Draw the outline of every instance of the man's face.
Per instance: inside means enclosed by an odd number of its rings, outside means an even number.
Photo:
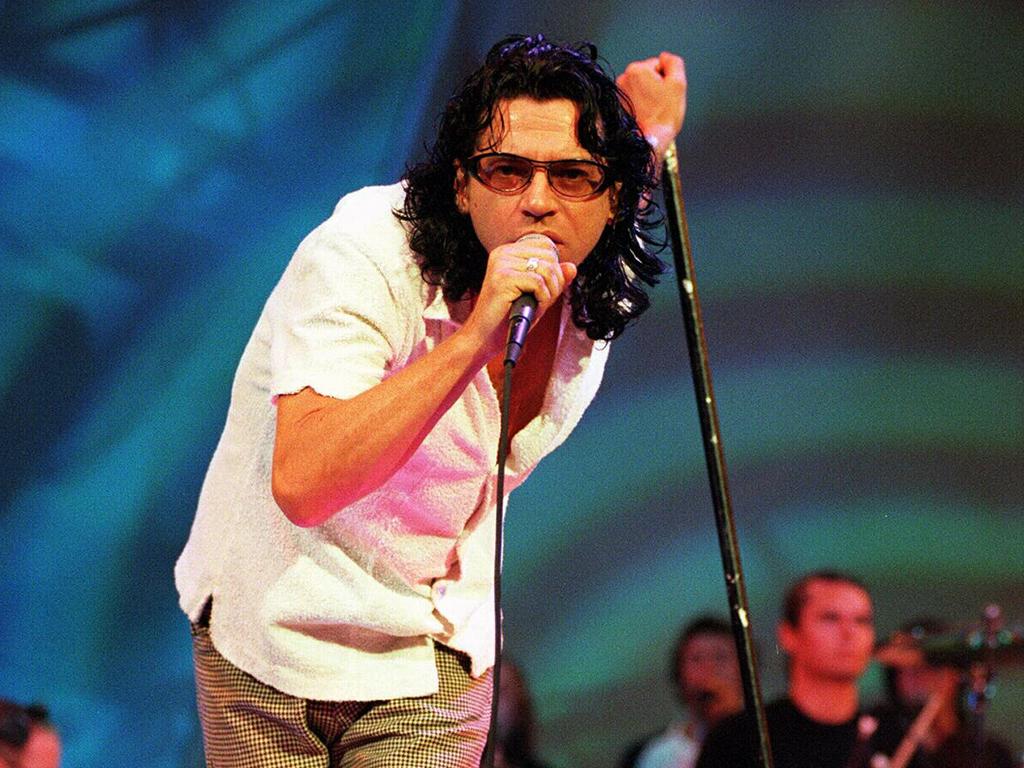
[[[682,697],[691,711],[705,721],[712,722],[742,706],[742,684],[734,639],[728,635],[716,633],[695,634],[687,642],[680,656],[679,676],[682,686]]]
[[[571,199],[558,195],[550,186],[543,170],[537,169],[529,185],[519,192],[509,194],[492,191],[460,168],[457,179],[456,202],[459,210],[470,216],[478,239],[488,253],[498,246],[515,241],[525,234],[533,232],[545,234],[555,242],[562,260],[580,264],[597,244],[612,213],[612,189],[606,189],[593,198]],[[517,98],[499,103],[494,125],[478,139],[477,152],[502,152],[542,161],[573,159],[580,160],[598,160],[579,144],[576,134],[578,106],[570,100],[537,101],[527,98]]]
[[[821,580],[807,584],[806,599],[796,627],[784,622],[779,627],[779,642],[789,657],[790,674],[833,681],[855,682],[865,670],[872,657],[875,635],[871,600],[866,591],[854,584]]]

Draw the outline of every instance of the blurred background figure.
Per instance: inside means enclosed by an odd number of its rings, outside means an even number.
[[[521,670],[512,660],[505,658],[501,662],[494,760],[495,768],[550,768],[547,764],[536,755],[535,748],[536,725],[532,701],[528,686]]]
[[[620,764],[621,768],[691,768],[696,762],[704,736],[708,730],[725,717],[743,709],[743,693],[735,642],[728,622],[718,617],[705,615],[692,620],[682,630],[675,644],[670,660],[670,674],[677,696],[685,711],[682,717],[670,724],[663,732],[637,744],[627,751]]]
[[[896,723],[863,713],[860,703],[859,683],[873,658],[875,639],[873,601],[864,583],[850,574],[833,570],[818,570],[803,575],[786,590],[782,606],[782,618],[777,627],[777,643],[786,658],[787,695],[768,703],[764,708],[775,768],[864,768],[873,754],[891,755],[900,738]],[[761,764],[753,714],[745,712],[722,720],[705,738],[697,764],[701,768],[757,768]]]
[[[877,709],[883,715],[896,717],[907,732],[931,698],[935,698],[936,713],[930,722],[918,748],[916,759],[921,768],[1014,768],[1018,765],[1009,747],[997,738],[984,730],[984,723],[976,721],[967,704],[970,687],[970,674],[965,666],[926,658],[923,653],[897,655],[886,668],[885,680],[888,702]],[[937,618],[925,617],[902,626],[897,636],[905,639],[911,646],[921,639],[953,635],[955,628]],[[888,661],[883,653],[882,662]]]
[[[60,738],[50,721],[45,707],[37,704],[22,706],[7,700],[0,699],[0,768],[58,768],[60,764],[61,748]]]

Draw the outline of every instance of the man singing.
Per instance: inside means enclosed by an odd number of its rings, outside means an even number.
[[[510,305],[524,292],[537,297],[537,317],[515,371],[506,491],[515,487],[572,431],[599,385],[609,345],[648,306],[647,292],[664,265],[644,248],[654,206],[649,202],[661,156],[683,125],[685,81],[682,59],[668,53],[630,65],[616,83],[600,68],[593,46],[556,44],[539,35],[502,39],[446,106],[430,157],[393,186],[367,188],[343,197],[330,218],[305,238],[270,296],[239,364],[223,435],[208,469],[189,541],[175,569],[181,606],[191,619],[198,698],[208,763],[212,766],[476,766],[485,743],[494,657],[492,572],[502,363]]]

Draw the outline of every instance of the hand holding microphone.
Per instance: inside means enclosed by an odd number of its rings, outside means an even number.
[[[537,299],[533,292],[523,292],[513,303],[510,311],[509,320],[508,336],[506,346],[505,364],[515,366],[522,351],[525,340],[534,318],[537,306]],[[518,238],[516,242],[520,243],[533,239],[539,240],[551,247],[555,248],[553,241],[548,237],[539,233],[528,233]],[[535,271],[539,265],[539,261],[535,256],[528,259],[525,267],[526,271]]]
[[[560,244],[543,233],[531,232],[493,247],[489,252],[486,273],[472,310],[463,327],[467,334],[478,338],[487,360],[512,358],[510,364],[514,366],[521,353],[530,324],[535,324],[547,309],[553,306],[568,284],[577,274],[576,265],[570,261],[562,261],[559,252]]]

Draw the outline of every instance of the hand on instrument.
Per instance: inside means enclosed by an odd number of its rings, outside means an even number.
[[[618,86],[629,98],[640,129],[652,144],[658,157],[659,165],[668,147],[675,139],[682,127],[685,115],[687,85],[684,62],[680,56],[663,51],[659,56],[630,63],[617,79]]]

